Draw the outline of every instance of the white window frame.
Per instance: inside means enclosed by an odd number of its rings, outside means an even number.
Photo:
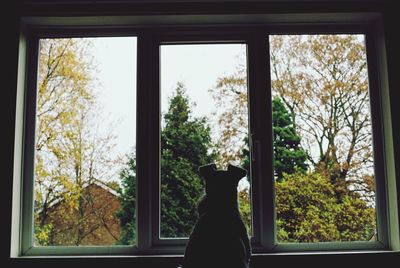
[[[160,101],[159,68],[159,45],[171,43],[247,43],[248,78],[252,164],[251,169],[254,236],[252,240],[253,253],[258,254],[286,252],[379,251],[400,249],[396,187],[389,93],[387,78],[385,48],[381,15],[377,13],[328,13],[324,14],[268,15],[191,15],[128,16],[112,17],[24,17],[21,22],[16,117],[17,115],[14,168],[12,246],[11,257],[36,256],[129,255],[182,254],[187,239],[159,239]],[[137,101],[137,159],[137,246],[33,247],[33,183],[35,104],[38,43],[39,38],[50,37],[83,37],[87,36],[137,36]],[[378,240],[373,242],[339,242],[292,244],[277,243],[276,238],[272,154],[272,130],[271,103],[261,101],[271,99],[268,36],[275,34],[303,34],[332,33],[365,34],[366,42],[373,130],[377,210]],[[261,125],[262,120],[270,123]]]

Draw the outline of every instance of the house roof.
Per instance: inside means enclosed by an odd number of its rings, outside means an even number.
[[[119,197],[120,195],[116,190],[110,187],[103,182],[99,180],[95,179],[95,180],[89,183],[85,183],[83,186],[84,189],[92,185],[95,185],[110,193],[116,197]],[[49,204],[48,208],[50,208],[60,203],[63,199],[61,197],[53,201]],[[39,212],[40,213],[42,209],[40,209]]]

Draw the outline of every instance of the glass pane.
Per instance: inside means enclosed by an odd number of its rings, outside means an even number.
[[[214,162],[218,168],[225,169],[229,163],[249,169],[248,140],[248,129],[246,45],[242,44],[206,44],[201,45],[161,45],[161,177],[160,216],[160,238],[177,238],[188,237],[198,218],[197,209],[197,203],[204,194],[204,182],[198,173],[199,166]],[[243,220],[251,232],[250,176],[240,181],[238,188],[238,198]]]
[[[375,197],[371,119],[365,40],[364,35],[274,35],[269,38],[271,55],[272,103],[274,139],[273,144],[277,223],[277,241],[282,242],[299,243],[345,241],[373,241],[377,239],[376,230]]]
[[[34,200],[34,229],[35,245],[43,246],[123,245],[135,243],[135,183],[136,73],[136,37],[112,38],[103,38],[41,39],[39,53],[35,145]]]

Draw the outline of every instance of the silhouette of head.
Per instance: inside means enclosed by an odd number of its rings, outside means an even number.
[[[206,184],[206,195],[203,199],[199,204],[198,209],[200,215],[206,212],[214,210],[218,210],[219,212],[223,212],[228,211],[232,212],[232,208],[236,213],[237,207],[237,189],[238,183],[242,178],[246,176],[246,170],[229,164],[227,170],[217,170],[216,165],[214,164],[210,164],[208,165],[202,166],[198,169],[201,175],[205,180]]]

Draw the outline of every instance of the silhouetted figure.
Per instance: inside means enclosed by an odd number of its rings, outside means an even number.
[[[210,164],[199,168],[200,173],[206,182],[206,194],[198,204],[199,219],[192,232],[185,252],[183,268],[248,268],[251,255],[251,250],[246,228],[240,216],[237,198],[237,189],[238,183],[246,174],[246,170],[230,165],[226,171],[222,170],[217,170],[215,164]]]

